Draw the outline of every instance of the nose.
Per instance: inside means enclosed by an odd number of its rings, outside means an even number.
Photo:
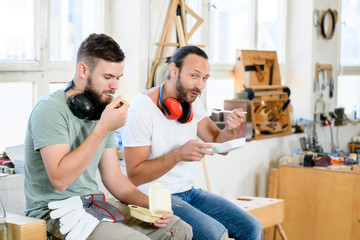
[[[118,81],[115,77],[111,82],[110,84],[110,88],[114,90],[117,90],[118,88]]]
[[[195,85],[195,88],[199,89],[201,91],[205,88],[206,84],[206,81],[201,78],[201,79],[198,80]]]

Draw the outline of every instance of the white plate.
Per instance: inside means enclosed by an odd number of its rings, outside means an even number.
[[[208,143],[213,145],[213,147],[211,148],[204,148],[206,149],[214,152],[215,153],[223,153],[232,151],[236,149],[244,146],[246,139],[246,137],[242,138],[240,138],[224,142],[225,143]]]

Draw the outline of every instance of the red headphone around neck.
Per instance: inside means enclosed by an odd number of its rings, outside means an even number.
[[[192,121],[193,117],[192,104],[185,101],[181,103],[176,99],[172,97],[164,99],[163,98],[163,88],[165,83],[163,83],[160,87],[160,99],[161,107],[164,109],[166,117],[169,119],[176,120],[180,123],[184,124],[189,122]]]

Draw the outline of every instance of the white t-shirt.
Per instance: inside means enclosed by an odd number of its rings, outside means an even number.
[[[200,120],[207,116],[204,106],[198,98],[192,103],[193,111],[193,120],[183,125],[175,120],[169,120],[147,95],[139,93],[131,103],[128,113],[127,122],[122,132],[123,142],[124,147],[128,147],[151,146],[149,160],[160,157],[175,149],[180,147],[190,140],[197,139],[197,125]],[[147,194],[150,185],[156,182],[158,182],[165,188],[174,193],[183,192],[192,188],[195,168],[195,164],[199,164],[199,162],[189,162],[181,161],[169,171],[159,178],[151,182],[139,186],[140,190]]]

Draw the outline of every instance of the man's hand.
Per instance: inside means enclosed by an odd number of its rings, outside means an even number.
[[[164,215],[159,219],[158,219],[152,224],[156,227],[165,227],[170,221],[173,216],[173,211],[171,211],[171,212]]]
[[[103,124],[107,129],[109,131],[113,131],[125,125],[127,117],[127,111],[129,107],[130,104],[124,100],[123,100],[121,96],[118,96],[118,97],[108,104],[103,112],[99,121],[99,124]]]
[[[242,122],[244,121],[245,115],[242,108],[238,108],[228,115],[227,122],[226,120],[225,128],[227,131],[231,131],[236,129],[241,123]]]
[[[204,149],[205,148],[210,148],[213,146],[210,144],[200,142],[202,141],[196,140],[190,140],[178,149],[177,150],[178,161],[200,161],[206,155],[213,155],[215,154],[211,151]]]

